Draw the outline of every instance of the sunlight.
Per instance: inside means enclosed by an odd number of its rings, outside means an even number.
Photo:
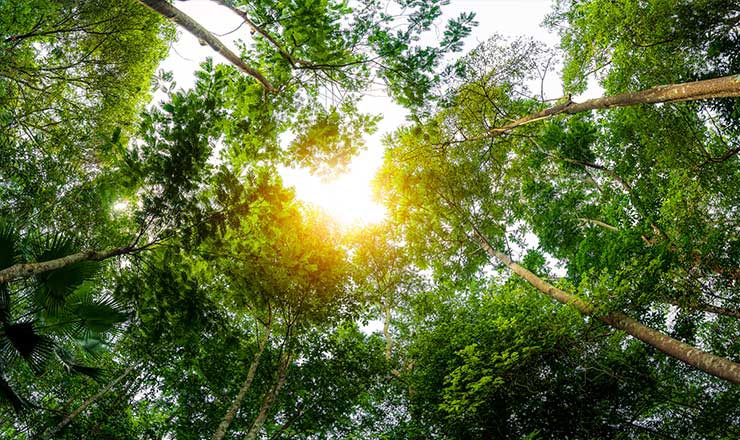
[[[112,210],[117,213],[120,212],[126,211],[129,207],[129,201],[124,199],[123,199],[116,201],[112,206]]]
[[[378,122],[378,131],[364,137],[365,149],[352,159],[347,172],[329,180],[313,175],[306,169],[296,169],[282,168],[280,172],[285,185],[294,187],[298,198],[303,201],[318,206],[344,227],[363,226],[382,222],[386,217],[386,209],[373,199],[372,181],[383,163],[384,149],[381,140],[384,135],[393,131],[399,122],[405,120],[406,111],[388,100],[385,96],[377,96],[367,95],[361,101],[359,105],[362,112],[383,115],[383,119]]]
[[[313,204],[319,207],[338,222],[345,226],[362,226],[380,222],[386,217],[385,209],[372,199],[371,179],[374,169],[368,174],[362,166],[354,164],[349,172],[329,181],[323,181],[320,177],[311,175],[306,169],[284,169],[281,173],[287,186],[295,187],[297,197],[305,202]]]

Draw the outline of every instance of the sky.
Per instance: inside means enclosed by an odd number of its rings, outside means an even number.
[[[306,169],[280,169],[285,185],[295,187],[297,198],[319,206],[344,225],[361,225],[382,221],[385,214],[383,208],[373,201],[371,180],[382,163],[383,153],[382,138],[405,122],[406,112],[399,106],[394,104],[380,89],[360,102],[360,111],[382,115],[377,132],[365,139],[367,148],[352,160],[347,173],[328,181],[318,176],[313,176]],[[553,46],[557,46],[558,38],[540,26],[552,6],[550,0],[453,0],[444,9],[445,13],[438,21],[436,28],[425,38],[436,39],[441,34],[448,19],[469,11],[475,12],[478,24],[466,41],[462,54],[472,49],[495,33],[511,39],[520,36],[529,36]],[[218,37],[226,44],[236,51],[233,40],[237,38],[249,39],[249,30],[245,25],[240,27],[241,21],[237,15],[209,0],[175,1],[175,6],[198,21],[202,26],[216,34],[228,34]],[[215,62],[226,62],[221,56],[215,53],[207,46],[202,46],[188,33],[180,30],[178,41],[172,45],[169,56],[159,68],[172,71],[178,87],[189,88],[194,81],[192,73],[207,56],[213,57]],[[556,71],[545,84],[546,98],[556,98],[562,95]]]

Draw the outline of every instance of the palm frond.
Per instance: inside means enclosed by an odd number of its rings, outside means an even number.
[[[21,413],[25,411],[29,406],[29,402],[25,399],[18,395],[13,388],[2,374],[0,374],[0,403],[2,402],[9,403],[13,408],[16,413]]]
[[[81,374],[90,378],[99,383],[103,383],[106,378],[105,370],[101,368],[88,366],[79,363],[77,359],[68,350],[59,348],[57,351],[57,356],[66,370],[70,373]]]
[[[92,299],[80,302],[71,306],[70,310],[79,320],[84,331],[100,334],[111,331],[116,325],[125,322],[128,318],[128,316],[123,308],[111,297],[104,297],[102,298]]]
[[[17,231],[10,222],[4,219],[0,219],[0,270],[10,267],[20,260],[20,241]]]
[[[40,373],[48,360],[53,353],[55,348],[54,342],[46,336],[38,333],[34,322],[28,321],[26,322],[18,322],[7,325],[2,325],[3,335],[0,339],[0,349],[3,353],[7,354],[9,359],[19,356],[26,361],[34,372]]]
[[[66,303],[68,297],[78,287],[95,276],[100,266],[98,262],[83,261],[37,275],[38,286],[34,295],[34,302],[50,314],[57,313]],[[64,257],[78,252],[71,239],[61,234],[54,234],[41,239],[31,240],[30,249],[34,261],[46,261]]]
[[[107,347],[105,342],[100,338],[96,336],[91,335],[83,339],[77,340],[78,344],[85,354],[90,356],[96,358],[107,352]]]
[[[4,285],[0,285],[0,325],[5,325],[11,323],[11,310],[10,291],[7,285],[2,284]]]

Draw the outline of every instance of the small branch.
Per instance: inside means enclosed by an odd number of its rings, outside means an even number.
[[[619,232],[619,229],[616,227],[601,221],[595,219],[585,218],[580,218],[580,217],[577,219],[583,223],[588,223],[599,226],[608,230],[615,232]]]
[[[298,66],[308,65],[309,63],[296,59],[289,53],[285,49],[276,39],[265,30],[252,21],[248,14],[240,9],[232,5],[230,1],[222,0],[211,0],[229,9],[242,18],[247,25],[252,29],[252,31],[260,35],[270,42],[291,65],[294,69]]]
[[[712,305],[704,303],[692,304],[688,304],[682,303],[678,301],[672,300],[668,300],[667,302],[680,308],[687,308],[692,310],[701,311],[709,313],[731,317],[736,318],[740,318],[740,310],[717,306]]]
[[[235,66],[244,72],[259,81],[267,91],[273,93],[277,92],[274,86],[266,79],[262,73],[246,64],[240,57],[229,49],[217,38],[210,32],[189,16],[173,6],[165,0],[138,0],[144,5],[163,16],[181,26],[192,35],[209,45],[214,50],[222,55]]]

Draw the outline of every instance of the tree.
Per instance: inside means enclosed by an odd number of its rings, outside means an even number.
[[[349,312],[353,301],[346,291],[346,274],[345,257],[340,249],[337,234],[331,231],[329,219],[310,212],[301,212],[291,192],[281,189],[279,182],[272,184],[264,174],[254,191],[255,200],[250,203],[249,214],[241,217],[227,229],[224,238],[202,244],[204,257],[211,261],[226,278],[230,293],[225,299],[236,310],[247,310],[263,326],[263,336],[240,391],[213,438],[222,438],[251,385],[263,351],[269,342],[279,353],[277,377],[272,389],[265,393],[259,410],[247,434],[250,439],[258,435],[288,376],[288,369],[300,351],[296,342],[306,327],[320,325],[322,321],[330,320],[341,308]]]
[[[468,260],[466,246],[454,240],[466,241],[469,236],[477,241],[488,254],[511,268],[544,293],[589,315],[593,314],[608,323],[686,362],[692,363],[688,356],[698,354],[695,349],[663,334],[653,332],[617,311],[613,316],[581,300],[554,287],[514,263],[503,251],[509,230],[526,230],[526,218],[520,215],[524,212],[537,213],[543,211],[539,206],[526,204],[529,180],[549,179],[550,175],[532,173],[533,159],[542,161],[543,147],[538,147],[537,132],[520,134],[521,138],[480,145],[481,138],[472,138],[461,144],[451,145],[445,142],[469,128],[474,131],[487,131],[485,122],[489,116],[469,110],[483,107],[479,102],[491,102],[491,114],[504,106],[517,105],[525,109],[527,103],[516,104],[505,98],[496,103],[496,89],[506,90],[512,87],[505,79],[499,84],[486,82],[485,75],[481,81],[462,87],[462,93],[467,99],[456,100],[425,126],[399,131],[387,160],[387,173],[380,176],[395,211],[409,223],[411,230],[421,228],[423,232],[414,232],[411,240],[430,236],[429,227],[434,224],[435,235],[448,243],[452,240],[457,254],[464,264],[476,264],[475,258]],[[736,383],[738,364],[730,360],[721,360],[706,353],[699,356],[706,360],[692,365]],[[589,137],[575,136],[560,144],[569,156],[579,155],[571,162],[583,164],[589,159]],[[629,183],[618,178],[620,173],[610,173],[606,167],[596,165],[591,167],[604,170],[626,190],[638,214],[648,219],[647,223],[660,233],[660,227],[650,221],[651,215],[643,201],[637,201]],[[555,180],[551,185],[573,190],[576,198],[583,187],[581,182]],[[479,93],[476,100],[466,92],[472,88],[493,89],[493,93]],[[619,297],[619,292],[601,286],[593,291],[602,291],[610,297]],[[548,226],[552,227],[559,217],[550,217]],[[715,361],[725,366],[716,369],[712,365]],[[552,204],[562,209],[558,200]],[[675,350],[680,345],[683,355]],[[423,248],[426,238],[419,242]]]
[[[55,225],[62,229],[73,228],[83,235],[105,219],[118,194],[115,177],[106,172],[114,159],[110,138],[126,140],[133,134],[136,118],[148,100],[151,78],[158,63],[165,57],[167,45],[174,35],[161,19],[143,11],[135,1],[85,1],[27,0],[3,3],[0,8],[3,19],[0,25],[0,90],[0,157],[0,175],[2,179],[0,216],[13,216],[27,230]]]

